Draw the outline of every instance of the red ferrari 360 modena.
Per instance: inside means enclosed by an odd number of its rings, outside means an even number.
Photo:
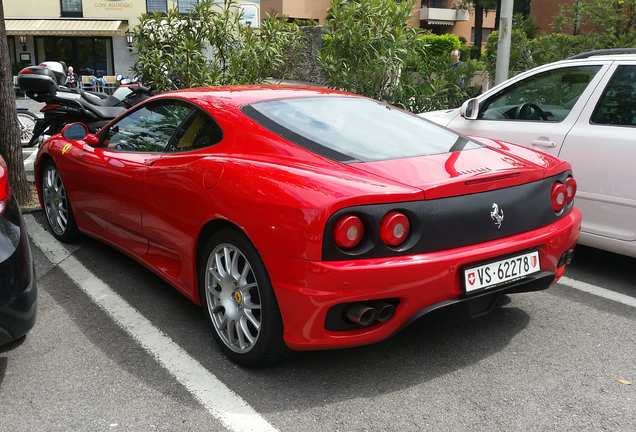
[[[36,164],[38,192],[52,232],[60,241],[72,241],[80,232],[103,241],[130,255],[207,310],[213,336],[230,359],[247,366],[274,362],[286,351],[348,347],[376,342],[386,338],[424,314],[440,307],[463,303],[471,314],[482,314],[496,306],[499,294],[545,290],[563,275],[579,233],[581,217],[573,202],[577,187],[569,164],[543,153],[496,141],[467,138],[384,103],[351,94],[322,89],[287,87],[232,87],[168,92],[137,105],[93,136],[83,124],[72,124],[41,146]]]

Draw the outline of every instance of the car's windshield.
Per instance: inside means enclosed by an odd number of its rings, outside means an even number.
[[[421,156],[480,147],[480,144],[470,141],[451,131],[392,106],[366,98],[326,96],[277,100],[256,103],[244,108],[245,112],[264,126],[286,138],[315,152],[339,161],[359,161],[363,162]]]

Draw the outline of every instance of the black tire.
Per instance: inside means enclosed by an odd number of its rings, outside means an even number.
[[[283,325],[276,298],[266,269],[257,251],[248,238],[241,232],[235,229],[225,228],[214,233],[206,240],[200,253],[199,264],[199,291],[202,300],[202,304],[210,329],[213,338],[226,356],[239,365],[254,368],[270,366],[279,362],[284,358],[288,350],[283,341]],[[205,274],[207,269],[208,258],[217,246],[223,244],[230,244],[238,248],[248,261],[251,266],[260,291],[261,315],[261,329],[255,344],[251,350],[245,353],[238,353],[229,348],[219,335],[213,323],[208,303],[206,299]]]
[[[58,240],[65,243],[71,243],[78,239],[80,234],[73,216],[72,206],[70,198],[66,192],[67,221],[65,229],[61,232],[53,226],[49,216],[48,210],[46,207],[46,202],[43,203],[44,207],[43,209],[45,217],[50,233]],[[45,178],[50,168],[57,169],[54,163],[51,160],[44,162],[38,179],[40,188],[44,198]],[[63,186],[63,181],[58,171],[58,174]]]

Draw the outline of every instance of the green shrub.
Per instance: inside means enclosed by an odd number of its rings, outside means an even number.
[[[450,51],[462,45],[456,36],[418,35],[407,23],[413,5],[412,1],[396,2],[392,0],[332,0],[327,26],[328,31],[324,36],[319,61],[329,85],[336,88],[352,91],[373,98],[383,100],[412,111],[418,112],[460,105],[472,92],[469,86],[473,74],[480,63],[470,62],[454,68],[450,62]]]
[[[323,37],[323,45],[318,60],[325,74],[328,84],[333,87],[347,89],[377,99],[392,99],[392,95],[398,85],[403,66],[415,45],[415,30],[406,24],[411,13],[412,1],[397,2],[388,0],[332,0],[327,23],[329,30]]]
[[[535,66],[529,42],[525,32],[520,29],[513,29],[512,34],[510,60],[509,76],[514,76]],[[487,70],[491,78],[495,78],[498,37],[498,32],[493,31],[489,36],[486,46],[485,55],[485,61],[487,66]]]
[[[528,40],[522,31],[515,29],[513,33],[510,69],[510,77],[537,66],[563,60],[580,53],[592,50],[618,47],[610,44],[604,35],[596,33],[581,35],[571,35],[560,33],[545,34],[534,39]],[[489,74],[493,78],[496,63],[497,35],[494,31],[489,38],[485,57]],[[636,39],[630,42],[621,42],[621,46],[636,46]]]
[[[558,33],[554,33],[544,35],[530,41],[529,45],[535,65],[540,65],[562,60],[579,53],[594,49],[599,42],[594,37],[581,35],[577,36]]]
[[[455,49],[460,49],[462,45],[458,36],[451,34],[438,35],[432,34],[419,34],[416,39],[417,43],[427,46],[426,50],[429,55],[442,57],[445,56],[449,57],[451,52]]]
[[[145,84],[158,91],[171,89],[218,85],[258,83],[271,76],[283,77],[295,64],[298,52],[303,43],[303,35],[298,26],[273,16],[267,16],[257,29],[242,24],[238,3],[234,0],[224,0],[221,4],[208,0],[201,0],[190,14],[181,14],[174,8],[166,14],[145,14],[141,16],[139,25],[135,28],[135,48],[138,54],[133,70]]]

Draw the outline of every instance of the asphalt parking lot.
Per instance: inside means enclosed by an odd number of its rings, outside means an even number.
[[[42,214],[26,217],[33,241],[40,293],[38,322],[29,337],[12,350],[0,353],[0,431],[175,431],[268,430],[291,431],[511,431],[635,431],[636,419],[636,260],[579,246],[565,283],[544,292],[513,295],[509,304],[484,317],[470,321],[449,310],[427,316],[386,342],[363,348],[298,354],[273,369],[245,370],[227,361],[210,339],[203,313],[165,283],[125,256],[93,240],[83,239],[71,247],[62,247],[43,230]]]

